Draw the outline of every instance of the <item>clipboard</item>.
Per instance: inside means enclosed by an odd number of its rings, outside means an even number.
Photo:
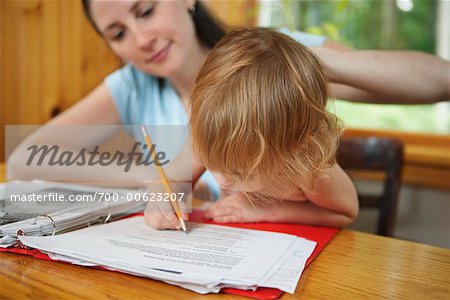
[[[337,228],[320,227],[293,224],[283,223],[239,223],[227,224],[221,223],[218,225],[223,225],[231,227],[268,231],[291,234],[317,242],[316,247],[311,255],[307,260],[305,267],[305,269],[320,252],[333,238],[339,231]],[[282,296],[284,292],[280,290],[272,288],[258,288],[256,291],[242,290],[230,288],[225,288],[220,291],[222,293],[238,295],[261,300],[269,300],[278,299]],[[36,249],[28,249],[17,247],[12,248],[0,248],[0,252],[8,252],[32,256],[39,259],[52,260],[48,255],[43,253]],[[198,210],[194,210],[190,216],[190,221],[211,224],[219,224],[205,219],[204,220],[203,211]],[[142,213],[128,215],[127,217],[142,215]],[[100,267],[95,267],[98,268],[104,268]]]

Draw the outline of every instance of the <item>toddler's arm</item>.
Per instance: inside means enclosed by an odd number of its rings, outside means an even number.
[[[358,201],[356,192],[353,184],[350,179],[336,163],[328,171],[326,175],[317,179],[315,183],[313,192],[300,195],[298,199],[292,198],[265,205],[252,205],[242,193],[238,193],[232,194],[221,199],[209,207],[205,214],[206,217],[212,219],[216,222],[284,222],[323,226],[339,227],[343,227],[349,224],[356,218],[358,211]],[[308,200],[305,201],[305,195]]]

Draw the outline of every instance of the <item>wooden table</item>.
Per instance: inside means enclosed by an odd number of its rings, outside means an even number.
[[[348,230],[342,230],[319,255],[304,272],[294,295],[284,294],[282,299],[445,299],[450,299],[450,250]],[[65,263],[46,261],[16,254],[0,253],[0,299],[47,298],[54,299],[77,298],[114,299],[132,298],[147,299],[247,299],[239,296],[221,294],[199,295],[184,289],[149,279],[113,272],[71,265]],[[4,173],[0,166],[0,175]]]

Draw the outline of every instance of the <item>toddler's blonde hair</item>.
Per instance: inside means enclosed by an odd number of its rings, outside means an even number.
[[[336,151],[341,130],[337,118],[326,110],[328,96],[325,72],[321,62],[314,54],[303,45],[286,35],[273,30],[260,28],[232,30],[210,52],[196,79],[196,86],[191,98],[190,124],[192,133],[194,156],[209,169],[231,177],[235,180],[246,182],[256,180],[264,187],[258,193],[252,193],[255,198],[267,198],[288,187],[310,191],[315,178],[335,162]]]

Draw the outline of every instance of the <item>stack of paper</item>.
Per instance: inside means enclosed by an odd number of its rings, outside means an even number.
[[[270,287],[293,293],[307,259],[311,255],[316,243],[293,235],[204,224],[189,223],[190,230],[188,235],[181,231],[161,231],[155,230],[146,225],[143,217],[134,217],[110,223],[96,226],[54,236],[39,237],[27,236],[19,237],[23,244],[47,252],[52,258],[85,265],[97,265],[119,271],[160,280],[201,293],[219,292],[222,287],[232,287],[242,289],[254,289],[258,287]]]
[[[103,222],[107,219],[113,219],[144,210],[145,203],[136,201],[129,201],[128,195],[145,192],[139,190],[109,189],[89,186],[44,182],[12,182],[0,186],[0,247],[8,247],[15,243],[17,233],[19,229],[27,235],[50,235],[54,230],[58,233],[73,229],[77,227],[85,227],[93,223]],[[114,199],[110,196],[114,194]]]

